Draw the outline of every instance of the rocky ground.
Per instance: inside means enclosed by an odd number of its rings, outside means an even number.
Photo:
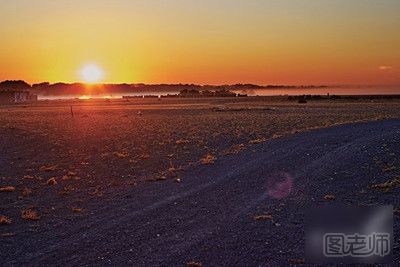
[[[162,100],[100,101],[49,101],[27,106],[8,106],[0,108],[0,208],[1,260],[3,264],[92,264],[183,265],[189,262],[211,265],[301,263],[304,257],[303,236],[303,206],[309,202],[325,204],[331,201],[358,204],[391,203],[398,207],[397,188],[399,169],[399,128],[400,102],[387,100],[375,102],[365,101],[315,101],[304,104],[255,97],[243,99]],[[282,179],[287,182],[280,191],[272,190]]]

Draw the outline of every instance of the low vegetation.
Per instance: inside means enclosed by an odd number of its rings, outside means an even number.
[[[30,209],[23,210],[21,213],[21,217],[22,219],[36,221],[40,219],[41,217],[36,210],[30,208]]]
[[[336,199],[336,196],[332,194],[326,194],[324,197],[325,200],[331,201]]]
[[[379,190],[385,192],[389,192],[396,188],[400,186],[400,177],[396,177],[394,178],[389,180],[383,183],[382,183],[371,185],[371,189]]]
[[[271,221],[273,220],[273,216],[269,214],[262,214],[264,215],[260,215],[254,216],[254,219],[258,221]]]
[[[356,103],[340,99],[329,101],[307,98],[308,104],[300,105],[295,101],[288,101],[287,97],[277,98],[238,98],[192,99],[188,98],[150,99],[135,99],[116,101],[58,101],[40,102],[36,105],[16,106],[0,110],[0,132],[5,156],[1,166],[1,178],[0,200],[3,214],[19,214],[19,204],[22,200],[24,205],[40,207],[46,219],[72,213],[71,207],[78,207],[84,210],[87,202],[111,195],[119,195],[141,183],[156,181],[163,183],[171,182],[177,186],[185,183],[184,174],[188,169],[204,165],[208,168],[227,155],[233,157],[244,150],[253,149],[255,145],[285,135],[348,122],[400,117],[400,101],[394,100],[367,101]],[[393,181],[372,187],[377,190],[386,191],[393,190],[398,181]],[[24,218],[40,219],[39,213],[36,209],[23,212]],[[387,174],[397,173],[395,161],[389,166],[382,166]],[[70,108],[72,102],[74,106],[74,117],[71,117]],[[268,216],[258,218],[268,220]],[[83,214],[90,216],[89,212]]]
[[[205,155],[201,160],[201,162],[203,165],[207,165],[214,164],[214,163],[216,160],[216,156],[215,156],[211,154],[209,154]]]
[[[13,192],[15,191],[15,187],[13,186],[2,186],[4,187],[0,187],[0,192]]]
[[[0,225],[8,225],[12,223],[12,220],[6,216],[2,215],[0,215]]]

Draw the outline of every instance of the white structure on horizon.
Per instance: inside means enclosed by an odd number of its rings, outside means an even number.
[[[37,101],[37,95],[35,95],[31,94],[29,90],[23,89],[0,89],[0,104],[8,104],[21,103],[32,102]]]

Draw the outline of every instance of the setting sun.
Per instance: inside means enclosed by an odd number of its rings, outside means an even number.
[[[84,81],[88,83],[93,83],[101,81],[103,74],[102,70],[96,65],[94,64],[90,64],[84,66],[81,71],[81,76],[83,80]]]

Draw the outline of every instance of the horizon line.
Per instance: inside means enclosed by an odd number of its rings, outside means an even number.
[[[385,86],[392,87],[400,86],[400,84],[385,83],[381,84],[371,84],[349,83],[319,83],[301,84],[287,83],[289,84],[281,83],[272,83],[264,84],[248,82],[226,83],[215,84],[201,83],[185,83],[181,82],[169,83],[156,83],[134,82],[107,82],[89,83],[81,81],[76,81],[70,82],[62,81],[52,82],[48,81],[34,82],[28,82],[22,79],[7,79],[0,81],[0,83],[7,82],[14,82],[21,81],[26,83],[32,87],[34,85],[44,84],[48,83],[50,85],[60,84],[73,85],[75,84],[91,86],[110,85],[139,85],[154,86],[158,85],[179,86],[185,85],[204,87],[209,86],[213,87],[247,85],[263,87],[275,86],[290,87],[348,87],[364,87]]]

